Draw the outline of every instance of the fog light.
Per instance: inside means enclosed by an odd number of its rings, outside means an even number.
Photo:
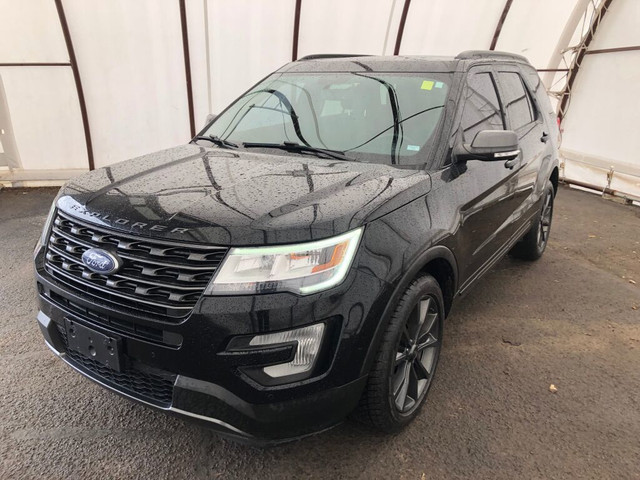
[[[304,373],[309,371],[314,367],[320,348],[325,326],[323,323],[297,329],[257,336],[251,339],[249,345],[254,346],[259,346],[280,344],[293,342],[297,342],[296,352],[292,361],[280,364],[268,366],[263,368],[264,373],[273,378],[288,376]]]

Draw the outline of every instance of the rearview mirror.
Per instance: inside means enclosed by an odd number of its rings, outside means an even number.
[[[503,161],[515,159],[520,153],[517,134],[513,131],[509,130],[484,130],[477,133],[471,144],[461,143],[453,151],[456,161],[465,161],[473,159],[485,161]]]

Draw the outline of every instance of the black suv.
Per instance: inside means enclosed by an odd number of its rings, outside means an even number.
[[[558,180],[558,131],[555,115],[535,69],[523,57],[505,53],[470,51],[453,58],[325,55],[307,57],[280,68],[237,99],[188,144],[95,170],[66,183],[55,200],[34,255],[40,309],[38,321],[48,347],[74,369],[109,389],[140,402],[208,425],[224,434],[253,443],[273,443],[330,428],[351,414],[386,432],[399,430],[419,413],[433,379],[443,339],[443,322],[454,302],[506,253],[531,261],[541,257],[547,243]]]

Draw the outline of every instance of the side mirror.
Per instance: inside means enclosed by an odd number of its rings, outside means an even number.
[[[506,161],[516,159],[520,153],[517,134],[513,131],[509,130],[484,130],[477,133],[471,144],[460,144],[455,148],[453,153],[456,161],[465,161],[475,159],[485,161]]]
[[[217,115],[215,114],[211,114],[211,113],[206,116],[205,124],[205,128],[207,126],[216,119]]]

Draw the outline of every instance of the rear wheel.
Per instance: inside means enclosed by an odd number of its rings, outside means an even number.
[[[396,432],[414,419],[423,405],[434,376],[441,348],[444,313],[442,292],[436,280],[427,274],[419,277],[410,284],[400,300],[386,331],[374,364],[370,373],[368,383],[355,416],[358,419],[364,421],[385,432]]]
[[[524,237],[513,247],[510,253],[513,257],[531,261],[539,259],[543,254],[548,242],[553,214],[554,199],[555,193],[553,185],[549,180],[546,186],[541,210],[534,224]]]

